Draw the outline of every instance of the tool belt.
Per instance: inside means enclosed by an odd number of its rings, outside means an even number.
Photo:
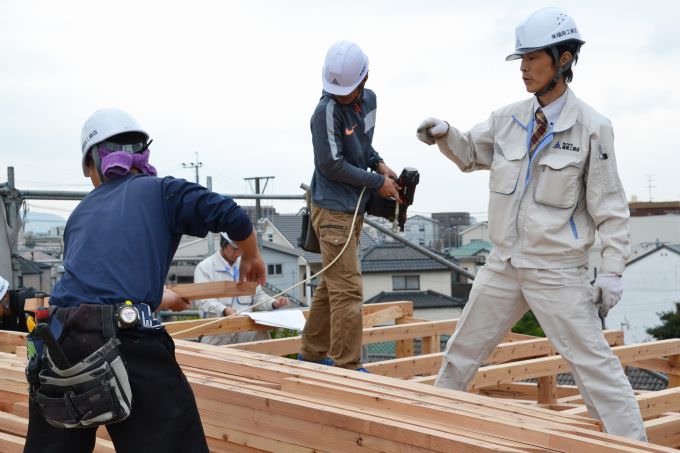
[[[34,351],[26,370],[28,380],[31,385],[31,397],[48,423],[53,426],[63,428],[85,428],[122,421],[129,416],[132,406],[132,394],[125,362],[120,350],[120,340],[115,336],[118,329],[151,327],[149,307],[144,304],[133,305],[139,315],[138,321],[131,322],[130,313],[120,313],[123,307],[131,308],[131,304],[109,305],[85,304],[72,308],[58,308],[51,313],[49,327],[45,325],[36,327],[39,335],[29,334],[29,351]]]

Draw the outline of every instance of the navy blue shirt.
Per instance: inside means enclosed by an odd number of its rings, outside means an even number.
[[[50,299],[50,304],[62,306],[76,306],[82,303],[119,303],[127,299],[147,303],[154,309],[160,305],[165,281],[173,257],[183,233],[203,238],[208,232],[226,232],[235,240],[245,240],[252,231],[252,225],[247,215],[232,199],[209,191],[200,185],[170,177],[160,178],[139,174],[108,181],[96,188],[84,198],[69,217],[64,234],[64,277],[54,286]]]
[[[372,145],[377,105],[376,95],[370,89],[364,89],[361,96],[353,103],[346,105],[338,103],[332,95],[325,91],[310,121],[314,153],[315,170],[311,182],[312,201],[318,206],[340,212],[354,212],[362,187],[366,186],[370,189],[380,188],[384,181],[384,176],[366,170],[375,169],[382,160]],[[359,212],[363,213],[369,197],[367,193],[363,198]]]

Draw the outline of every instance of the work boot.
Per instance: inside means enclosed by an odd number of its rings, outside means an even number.
[[[369,373],[370,375],[370,372],[364,367],[360,367],[355,370],[361,372],[365,373]]]
[[[320,364],[328,366],[334,366],[334,360],[329,357],[325,357],[324,359],[318,360],[310,360],[304,359],[304,358],[299,352],[296,359],[300,361],[305,361],[307,362]]]

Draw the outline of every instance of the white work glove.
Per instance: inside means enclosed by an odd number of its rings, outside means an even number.
[[[623,291],[623,285],[620,276],[615,274],[600,274],[597,277],[593,285],[596,291],[595,298],[595,302],[599,309],[600,316],[603,318],[607,316],[609,310],[615,306],[621,299]]]
[[[428,145],[432,145],[435,143],[435,139],[443,137],[448,133],[449,125],[447,122],[434,118],[428,118],[421,123],[417,130],[417,138]]]

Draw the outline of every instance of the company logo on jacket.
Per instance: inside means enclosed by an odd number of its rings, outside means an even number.
[[[560,144],[559,140],[553,147],[553,149],[559,149],[569,151],[578,152],[580,151],[580,147],[575,146],[571,143],[565,142],[561,142]]]

